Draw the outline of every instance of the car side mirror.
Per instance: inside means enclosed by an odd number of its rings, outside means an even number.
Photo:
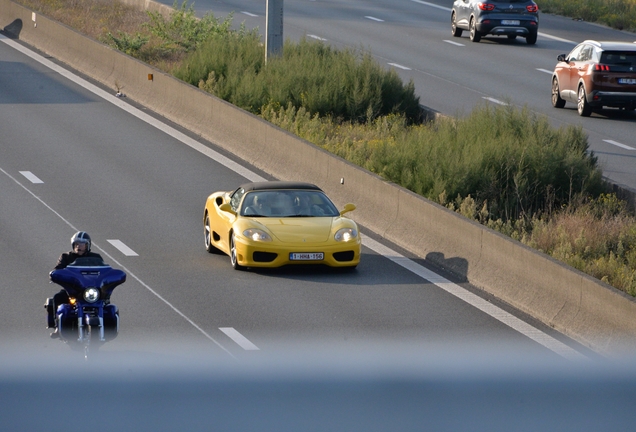
[[[342,211],[340,211],[340,214],[341,216],[348,212],[350,212],[356,209],[356,206],[354,205],[355,204],[349,203],[345,205]]]
[[[236,212],[234,211],[229,203],[224,203],[220,205],[219,208],[221,211],[230,213],[234,215],[236,215]]]
[[[561,54],[557,56],[557,61],[561,62],[565,62],[566,60],[566,54]]]

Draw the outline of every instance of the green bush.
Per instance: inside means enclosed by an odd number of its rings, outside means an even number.
[[[143,46],[148,42],[148,38],[138,33],[132,36],[124,32],[118,32],[118,36],[114,36],[110,31],[107,35],[107,43],[108,43],[118,50],[132,56],[139,56],[139,53]]]
[[[264,118],[342,157],[414,192],[464,213],[468,212],[464,199],[470,196],[473,201],[470,213],[484,223],[490,219],[507,221],[532,218],[534,214],[548,213],[568,205],[577,196],[597,196],[604,191],[604,185],[596,157],[588,152],[588,142],[580,126],[556,130],[550,126],[547,118],[510,107],[492,107],[487,105],[477,108],[466,118],[441,121],[428,125],[409,126],[402,116],[383,116],[366,125],[339,122],[329,117],[312,116],[306,109],[296,109],[291,103],[284,108],[274,103],[263,110]]]
[[[175,73],[178,78],[209,91],[221,98],[259,115],[262,107],[270,104],[291,105],[298,109],[302,108],[309,113],[359,122],[366,122],[385,115],[396,113],[403,115],[410,122],[419,122],[421,114],[418,99],[415,95],[413,82],[404,85],[395,71],[383,69],[369,54],[352,50],[338,50],[319,42],[302,40],[298,43],[286,42],[282,57],[269,59],[268,64],[264,63],[264,48],[255,33],[241,34],[225,33],[210,38],[194,52],[186,57]]]
[[[187,0],[184,0],[180,7],[176,0],[173,6],[174,10],[171,14],[169,18],[164,17],[161,13],[149,11],[147,13],[150,19],[150,23],[146,23],[146,28],[154,35],[163,40],[165,48],[173,50],[183,50],[187,52],[191,51],[214,34],[226,34],[230,31],[230,27],[233,19],[232,14],[228,15],[225,20],[220,21],[211,13],[206,14],[200,19],[197,18],[194,10],[192,4],[188,7]]]

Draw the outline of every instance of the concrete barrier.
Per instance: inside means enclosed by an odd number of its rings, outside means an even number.
[[[253,115],[130,57],[79,34],[71,29],[8,0],[0,0],[0,26],[18,38],[117,92],[121,91],[130,98],[282,180],[302,180],[318,184],[340,205],[352,201],[358,206],[353,216],[360,224],[414,254],[442,267],[600,353],[611,354],[636,349],[636,303],[632,297],[500,234],[482,226],[343,160]],[[154,3],[147,0],[126,0],[145,8]]]

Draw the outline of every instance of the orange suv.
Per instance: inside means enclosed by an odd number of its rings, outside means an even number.
[[[618,42],[602,42],[587,40],[578,45],[568,54],[562,54],[557,57],[558,62],[552,75],[552,105],[557,108],[563,108],[566,102],[576,103],[579,115],[588,116],[595,110],[599,110],[605,107],[613,107],[628,110],[636,110],[636,43]]]

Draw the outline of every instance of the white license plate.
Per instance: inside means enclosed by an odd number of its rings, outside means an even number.
[[[501,23],[503,25],[520,25],[520,21],[518,20],[502,20]]]
[[[619,78],[618,81],[619,84],[636,84],[636,79],[626,78]]]
[[[290,253],[290,260],[304,260],[308,261],[313,260],[323,260],[324,258],[324,253]]]

